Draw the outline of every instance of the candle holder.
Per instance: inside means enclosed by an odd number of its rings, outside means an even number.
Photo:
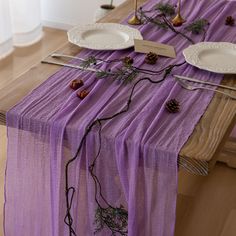
[[[180,11],[181,13],[181,0],[178,0],[178,10],[177,14],[172,20],[173,27],[174,26],[178,27],[176,26],[181,26],[185,21],[182,17]]]
[[[137,13],[137,0],[134,0],[134,16],[132,17],[128,20],[128,24],[133,25],[138,25],[142,24],[141,20],[138,18]]]

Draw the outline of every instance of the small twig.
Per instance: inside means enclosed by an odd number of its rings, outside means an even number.
[[[66,164],[65,173],[65,181],[66,181],[65,185],[66,203],[67,209],[65,218],[64,222],[68,227],[70,236],[77,236],[73,228],[73,220],[71,214],[71,209],[73,201],[73,197],[75,192],[75,187],[69,187],[69,167],[77,158],[88,135],[91,131],[94,126],[99,125],[99,146],[98,151],[92,163],[89,168],[89,171],[94,181],[95,187],[95,201],[100,209],[104,210],[107,209],[102,207],[97,198],[97,193],[99,188],[99,193],[106,205],[112,209],[120,209],[110,205],[106,200],[102,194],[102,188],[98,178],[97,177],[94,172],[95,166],[101,151],[101,137],[102,123],[109,120],[113,119],[128,111],[130,107],[135,89],[141,82],[146,81],[151,82],[149,83],[157,84],[163,81],[171,72],[174,67],[182,66],[185,62],[182,63],[168,66],[160,70],[165,72],[162,79],[156,81],[149,78],[148,77],[142,78],[135,82],[132,88],[129,96],[127,102],[126,107],[120,111],[110,116],[105,117],[101,118],[98,118],[91,122],[85,130],[85,132],[81,140],[77,150],[74,157],[69,160]],[[109,224],[108,227],[114,235],[116,232],[124,236],[128,234],[125,230],[125,232],[117,229],[110,228]],[[72,189],[72,194],[71,198],[68,197]]]

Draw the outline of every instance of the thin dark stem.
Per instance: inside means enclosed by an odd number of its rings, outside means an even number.
[[[163,81],[170,73],[173,68],[176,67],[183,65],[185,62],[182,63],[173,65],[165,67],[165,74],[164,74],[162,79],[160,80],[153,80],[147,77],[139,79],[139,80],[135,82],[132,88],[129,96],[128,99],[126,107],[120,111],[110,116],[99,118],[91,122],[89,126],[87,127],[78,147],[78,148],[73,158],[72,158],[66,163],[65,174],[65,179],[66,183],[65,184],[66,202],[67,210],[66,214],[65,219],[64,221],[69,228],[69,235],[72,236],[76,236],[76,234],[73,228],[73,221],[70,210],[71,210],[75,189],[74,187],[69,187],[69,166],[77,159],[80,152],[86,139],[86,138],[94,126],[98,124],[99,126],[99,147],[98,152],[90,166],[89,170],[94,181],[95,185],[95,200],[97,204],[100,208],[102,208],[98,200],[97,199],[97,194],[98,190],[97,185],[97,183],[99,187],[99,191],[100,195],[104,201],[109,207],[114,208],[107,202],[102,194],[102,190],[101,185],[97,177],[94,173],[93,171],[97,160],[100,154],[101,148],[101,138],[102,122],[113,119],[114,118],[128,111],[130,107],[132,101],[132,97],[137,86],[139,84],[144,81],[147,81],[154,84],[157,84]],[[70,198],[69,194],[72,189],[72,195],[70,199],[69,196]],[[159,72],[164,71],[164,67],[161,71]]]
[[[101,197],[106,204],[107,205],[112,208],[113,208],[107,201],[103,195],[102,194],[102,188],[100,183],[97,177],[94,173],[94,168],[97,160],[100,154],[101,150],[101,133],[102,125],[100,119],[97,119],[97,122],[99,126],[99,132],[98,130],[99,138],[99,144],[98,151],[94,159],[89,167],[89,171],[91,175],[93,178],[95,185],[95,200],[100,208],[102,208],[97,199],[97,194],[98,192],[97,183],[99,188],[99,193]]]
[[[195,44],[195,42],[189,37],[182,32],[175,29],[169,20],[164,16],[162,16],[164,21],[167,25],[169,28],[170,29],[175,33],[178,35],[178,34],[180,35],[189,41],[190,43]]]
[[[169,68],[181,66],[187,62],[185,61],[174,65],[170,65],[161,69],[156,71],[152,70],[144,69],[133,66],[133,68],[137,70],[138,72],[151,75],[156,75],[160,74],[165,71],[165,70]]]
[[[160,23],[161,23],[163,27],[167,27],[168,28],[175,33],[175,34],[180,35],[186,39],[191,43],[194,44],[195,42],[189,37],[182,32],[175,29],[171,22],[170,22],[164,14],[159,14],[155,15],[155,17],[152,16],[152,17],[147,16],[145,13],[148,13],[152,11],[146,11],[148,12],[141,10],[140,8],[139,13],[141,16],[141,18],[144,18],[146,22],[149,22],[154,24],[158,26],[159,25],[160,27]],[[159,24],[158,22],[159,19]]]
[[[94,199],[98,207],[101,212],[101,216],[104,223],[110,230],[113,236],[117,233],[121,235],[125,236],[129,233],[123,228],[119,229],[116,224],[112,224],[106,217],[110,210],[123,209],[125,212],[125,218],[127,213],[128,218],[128,213],[125,209],[121,208],[117,208],[111,205],[106,199],[103,194],[102,186],[95,172],[96,163],[101,153],[102,138],[101,134],[103,123],[109,120],[111,120],[129,111],[132,102],[132,98],[136,88],[139,84],[145,81],[154,84],[162,83],[175,67],[179,67],[185,64],[185,61],[180,63],[166,66],[166,67],[159,70],[152,70],[139,68],[132,65],[123,64],[123,67],[119,70],[112,72],[110,70],[106,71],[101,71],[103,78],[109,75],[114,78],[120,78],[124,80],[131,78],[131,79],[135,78],[132,75],[140,73],[146,75],[158,75],[164,72],[162,79],[158,80],[153,80],[148,77],[142,78],[135,82],[132,87],[125,107],[118,112],[112,115],[105,117],[97,118],[94,120],[92,120],[85,130],[84,134],[82,137],[75,154],[66,164],[65,169],[65,180],[66,208],[67,206],[66,215],[64,221],[69,229],[69,236],[77,236],[75,231],[73,227],[73,218],[71,214],[71,210],[74,196],[76,191],[74,187],[69,185],[69,168],[72,163],[77,159],[85,142],[88,135],[91,131],[94,126],[99,125],[99,133],[98,131],[99,145],[98,150],[96,155],[89,166],[89,172],[92,178],[94,183],[95,199]],[[164,14],[160,13],[154,14],[151,17],[147,14],[156,11],[156,9],[144,10],[143,11],[141,7],[138,12],[143,23],[144,24],[149,22],[163,28],[168,29],[175,33],[176,35],[180,35],[194,45],[194,41],[183,32],[177,30],[172,24],[168,18]],[[101,61],[108,64],[120,62],[124,63],[124,58],[116,59],[112,60],[96,59],[95,57],[95,65],[97,61]],[[203,39],[205,41],[206,34],[206,30],[204,30]],[[102,205],[99,200],[99,196],[103,203]],[[111,4],[112,6],[113,0],[111,0]],[[103,207],[104,203],[107,207]]]

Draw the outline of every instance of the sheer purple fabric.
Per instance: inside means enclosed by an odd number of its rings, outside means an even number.
[[[8,137],[8,151],[5,192],[5,236],[60,236],[69,235],[68,228],[64,222],[66,211],[65,186],[65,165],[68,160],[73,157],[88,124],[95,119],[112,115],[126,106],[128,97],[132,87],[132,83],[125,86],[108,79],[98,80],[93,73],[63,68],[27,96],[7,113]],[[155,85],[148,82],[141,83],[135,91],[130,109],[127,113],[103,123],[101,135],[102,139],[101,153],[96,164],[95,172],[101,182],[103,193],[109,203],[118,207],[121,203],[128,211],[128,236],[174,236],[175,214],[177,187],[177,159],[179,151],[191,134],[196,124],[204,112],[212,98],[212,92],[196,91],[192,92],[183,90],[170,75],[164,82]],[[74,186],[76,190],[71,210],[73,218],[73,226],[78,236],[92,236],[96,227],[94,223],[96,204],[94,198],[94,183],[88,171],[88,167],[96,154],[98,149],[98,127],[94,127],[88,136],[81,152],[75,162],[69,168],[69,185]],[[189,22],[201,17],[205,18],[211,23],[207,32],[206,41],[222,41],[235,42],[236,34],[235,28],[223,25],[227,15],[235,16],[236,2],[217,1],[213,4],[209,1],[184,0],[183,5],[183,14]],[[169,31],[161,30],[152,25],[138,26],[145,39],[174,45],[177,53],[177,59],[161,58],[155,66],[148,66],[143,63],[144,55],[134,53],[133,49],[111,52],[85,50],[79,55],[85,57],[91,55],[106,59],[114,59],[129,55],[133,57],[135,66],[157,70],[169,64],[179,63],[184,61],[181,51],[189,45],[186,40]],[[223,76],[197,69],[186,64],[178,69],[174,69],[173,73],[184,75],[215,82],[219,82]],[[91,92],[84,100],[80,100],[68,85],[74,78],[82,78],[85,82],[85,87]],[[181,104],[180,112],[176,114],[169,114],[164,107],[165,102],[172,98],[177,99]],[[106,228],[96,235],[112,235]],[[148,9],[157,2],[151,1],[144,6]],[[196,42],[200,40],[201,36],[192,36]],[[162,75],[151,77],[156,80],[162,79]],[[113,64],[112,69],[119,65]],[[104,63],[101,68],[107,68]]]

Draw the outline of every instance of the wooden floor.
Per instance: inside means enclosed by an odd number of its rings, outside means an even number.
[[[179,191],[177,205],[176,231],[175,236],[236,236],[236,169],[230,168],[223,164],[218,163],[210,175],[206,177],[194,176],[182,171],[179,174]],[[40,61],[40,60],[53,51],[66,41],[66,33],[58,30],[46,29],[44,39],[36,45],[23,49],[17,49],[12,56],[0,62],[0,88],[4,87],[10,80],[14,80],[21,74]],[[6,157],[6,128],[0,125],[0,236],[3,236],[3,229],[2,225],[3,217],[4,187],[4,177]]]
[[[236,169],[227,167],[225,164],[218,163],[208,177],[195,176],[182,172],[179,173],[179,190],[177,206],[176,236],[236,236]]]

